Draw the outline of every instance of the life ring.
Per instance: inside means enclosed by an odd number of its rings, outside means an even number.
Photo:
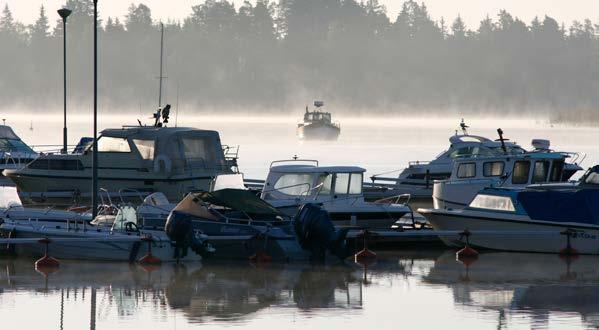
[[[168,173],[169,172],[171,172],[172,167],[172,163],[170,158],[167,156],[163,154],[156,156],[154,160],[154,172],[158,172],[157,173],[161,172],[161,162],[163,162],[164,166],[164,171]]]

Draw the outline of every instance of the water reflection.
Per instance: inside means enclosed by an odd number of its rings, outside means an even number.
[[[508,316],[518,317],[527,316],[532,320],[533,327],[550,327],[553,321],[569,323],[567,319],[580,318],[585,327],[599,327],[599,256],[560,257],[548,254],[504,253],[484,253],[475,262],[463,264],[455,260],[455,254],[448,252],[438,258],[429,273],[424,279],[426,283],[447,285],[452,291],[454,300],[457,305],[474,308],[478,311],[498,310],[498,326],[504,326]]]
[[[168,264],[151,268],[119,263],[94,263],[64,262],[56,273],[43,274],[36,271],[29,259],[0,260],[0,318],[23,328],[50,328],[65,329],[100,328],[120,329],[139,328],[191,328],[200,324],[226,327],[238,325],[250,328],[281,326],[299,320],[297,325],[323,327],[341,322],[345,328],[360,328],[372,322],[382,322],[382,328],[391,328],[398,316],[406,326],[437,327],[459,321],[462,328],[480,329],[484,328],[555,327],[599,327],[599,257],[583,256],[573,259],[561,259],[555,255],[512,253],[484,253],[474,262],[466,264],[456,261],[454,251],[406,251],[397,253],[380,253],[376,263],[361,265],[351,262],[335,265],[285,264],[260,265],[215,263],[178,265]],[[29,307],[42,315],[38,318],[27,318]]]

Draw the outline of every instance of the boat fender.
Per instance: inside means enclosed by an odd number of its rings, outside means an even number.
[[[167,156],[163,154],[159,154],[161,155],[156,156],[154,160],[154,172],[171,172],[172,168],[172,163],[171,159]],[[162,162],[162,167],[161,165]]]
[[[294,227],[300,246],[305,250],[310,251],[312,261],[324,261],[326,251],[329,251],[340,259],[346,259],[349,255],[349,249],[345,243],[346,236],[349,229],[336,230],[327,211],[324,210],[319,206],[315,204],[305,204],[301,206],[294,220]]]
[[[177,256],[179,256],[178,250],[181,250],[180,257],[186,257],[188,248],[205,258],[210,256],[213,254],[214,250],[208,242],[196,237],[193,227],[193,216],[183,212],[172,211],[169,215],[165,224],[165,231],[169,239],[174,242],[177,249]]]

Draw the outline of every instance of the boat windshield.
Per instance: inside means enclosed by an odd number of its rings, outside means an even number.
[[[34,153],[34,151],[27,145],[22,141],[18,139],[14,139],[0,138],[0,151],[7,152],[15,152]]]
[[[274,189],[284,194],[292,196],[306,196],[310,194],[314,178],[312,173],[291,173],[289,174],[285,174],[278,178],[274,185]]]
[[[491,149],[486,147],[473,146],[468,147],[463,147],[456,150],[450,153],[449,157],[453,159],[458,158],[465,158],[477,156],[492,156],[497,154]]]
[[[515,208],[511,199],[511,198],[504,196],[499,196],[482,194],[478,194],[470,204],[469,206],[472,208],[489,209],[487,210],[505,211],[514,212]]]

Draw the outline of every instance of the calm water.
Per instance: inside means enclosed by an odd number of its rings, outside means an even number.
[[[382,255],[377,262],[367,268],[355,263],[321,266],[302,264],[275,264],[259,266],[244,264],[191,264],[183,266],[166,265],[154,270],[125,264],[64,262],[58,272],[45,276],[35,271],[30,260],[0,260],[0,317],[4,329],[83,329],[191,329],[203,325],[210,328],[242,327],[248,329],[362,329],[375,327],[379,329],[416,328],[510,329],[529,328],[583,328],[599,326],[599,258],[584,256],[569,262],[554,255],[495,253],[484,254],[468,268],[456,260],[452,251],[411,252],[405,251]]]
[[[59,271],[45,276],[35,271],[31,259],[7,259],[0,256],[0,318],[3,329],[88,329],[172,329],[241,327],[255,329],[334,329],[461,328],[465,329],[572,328],[599,327],[599,257],[584,256],[574,260],[563,260],[554,255],[494,253],[486,253],[468,267],[455,260],[453,251],[399,252],[381,254],[377,262],[366,269],[355,263],[321,266],[291,264],[258,266],[246,264],[191,264],[183,266],[167,265],[151,270],[125,264],[63,262]],[[178,119],[179,125],[219,130],[223,143],[240,146],[240,168],[249,178],[265,178],[270,161],[296,156],[321,160],[321,164],[361,165],[372,174],[403,168],[411,160],[429,160],[446,148],[460,118],[338,118],[342,124],[342,135],[336,143],[300,143],[295,137],[296,117],[242,117],[186,116],[183,112]],[[583,168],[599,163],[599,133],[592,127],[553,127],[545,121],[526,119],[516,121],[492,118],[470,119],[471,133],[494,137],[496,128],[501,127],[509,138],[528,147],[531,138],[550,138],[555,149],[588,153]],[[35,145],[61,143],[61,116],[39,115],[8,115],[8,122],[27,143]],[[81,135],[91,135],[91,117],[71,116],[69,143],[75,143]],[[132,124],[140,115],[118,116],[101,116],[100,128]]]

